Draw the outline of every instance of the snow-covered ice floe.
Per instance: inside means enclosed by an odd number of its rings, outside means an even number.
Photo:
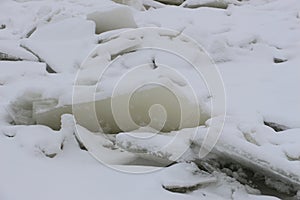
[[[123,133],[117,134],[117,144],[122,148],[126,150],[137,154],[148,159],[159,160],[163,160],[167,163],[171,163],[177,161],[193,161],[205,166],[208,163],[213,168],[228,166],[233,163],[238,164],[240,168],[250,169],[258,176],[263,177],[265,184],[279,191],[287,193],[293,193],[299,190],[300,186],[300,174],[299,176],[300,166],[299,151],[297,150],[299,146],[299,129],[288,130],[277,133],[271,128],[261,123],[254,124],[250,122],[241,121],[235,117],[227,117],[223,131],[217,143],[212,151],[206,159],[199,159],[199,150],[203,143],[208,129],[215,129],[212,133],[217,134],[218,130],[210,126],[208,120],[206,126],[190,129],[185,129],[167,134],[154,134],[150,132]],[[151,139],[145,140],[146,135]],[[243,178],[252,178],[247,176]]]
[[[17,101],[11,104],[12,115],[14,119],[22,118],[22,110],[27,110],[26,106],[22,106],[26,100],[32,98],[32,118],[28,117],[27,124],[34,123],[43,124],[55,129],[60,129],[60,116],[65,113],[73,113],[78,123],[92,131],[96,132],[100,130],[106,133],[117,133],[121,131],[132,131],[141,126],[149,124],[150,127],[167,132],[184,128],[199,126],[217,112],[210,114],[209,103],[215,97],[210,97],[207,86],[207,80],[202,80],[201,72],[209,74],[218,73],[210,68],[211,62],[202,50],[192,42],[188,42],[187,38],[169,30],[145,28],[135,31],[129,30],[117,35],[111,36],[102,41],[83,63],[77,74],[75,85],[72,91],[62,95],[56,99],[51,98],[44,100],[40,97],[28,97],[28,93],[19,97]],[[197,71],[194,65],[200,66],[204,70]],[[25,121],[15,120],[16,124],[21,124]],[[131,117],[135,123],[125,119]],[[64,99],[72,99],[68,102],[64,102]],[[188,63],[189,59],[194,63]],[[152,106],[161,105],[158,107]]]
[[[297,90],[300,83],[299,73],[300,31],[299,27],[300,5],[298,0],[274,1],[257,0],[249,1],[219,0],[144,0],[108,1],[88,0],[60,1],[2,0],[0,6],[0,199],[83,199],[88,196],[92,199],[229,199],[278,199],[299,199],[300,193],[300,117],[300,94]],[[179,57],[176,53],[205,67],[209,62],[204,53],[185,39],[183,35],[188,35],[203,46],[217,65],[226,90],[227,117],[212,112],[211,102],[216,97],[211,95],[204,77],[199,77],[189,62]],[[203,159],[200,151],[211,147],[204,142],[211,138],[217,139],[214,149]],[[128,105],[133,122],[127,120],[122,111],[129,97],[133,97]],[[172,51],[154,50],[154,46],[163,48],[169,46]],[[160,27],[162,32],[153,32],[150,27]],[[117,103],[117,109],[111,108],[111,102]],[[180,34],[169,34],[171,29]],[[224,124],[222,131],[217,125]],[[181,108],[185,113],[181,119]],[[157,108],[152,104],[162,104]],[[141,66],[137,71],[134,66]],[[153,82],[157,84],[144,85]]]

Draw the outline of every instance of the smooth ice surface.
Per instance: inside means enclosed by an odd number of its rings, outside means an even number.
[[[100,11],[96,11],[91,13],[87,15],[87,19],[90,20],[94,21],[96,25],[96,33],[99,34],[107,31],[124,28],[136,28],[137,26],[135,22],[131,11],[130,8],[126,7],[114,7],[109,9]]]

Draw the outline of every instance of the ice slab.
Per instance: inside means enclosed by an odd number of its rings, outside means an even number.
[[[34,113],[36,123],[46,125],[54,129],[60,129],[60,116],[65,113],[73,113],[76,119],[77,123],[90,130],[95,132],[102,131],[106,133],[117,133],[123,131],[131,131],[147,125],[155,129],[165,132],[181,129],[181,128],[194,127],[204,123],[210,117],[204,114],[199,118],[199,111],[201,108],[197,105],[192,103],[183,96],[176,96],[167,89],[166,88],[157,86],[139,91],[132,94],[125,94],[98,100],[94,102],[87,102],[57,107],[53,106],[53,102],[45,101],[34,101]]]
[[[137,26],[135,22],[131,11],[130,8],[123,6],[119,6],[121,7],[114,7],[109,9],[97,11],[91,13],[87,15],[87,19],[90,20],[94,21],[96,25],[96,33],[99,34],[107,31],[124,28],[136,28]]]

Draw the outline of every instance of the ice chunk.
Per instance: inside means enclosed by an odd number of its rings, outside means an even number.
[[[132,14],[130,8],[123,6],[121,7],[117,7],[111,8],[106,10],[96,11],[87,15],[87,19],[94,21],[96,25],[96,33],[99,34],[107,31],[124,28],[136,28],[137,26],[135,22]]]
[[[10,114],[13,118],[14,121],[16,125],[20,124],[27,125],[34,124],[33,113],[33,105],[32,103],[33,101],[41,98],[40,94],[34,93],[28,93],[24,95],[23,98],[19,98],[11,104],[9,110]]]
[[[153,128],[164,131],[170,131],[188,127],[194,127],[204,123],[205,120],[209,118],[209,116],[204,114],[201,117],[201,122],[198,116],[200,107],[198,105],[194,104],[183,95],[181,96],[176,96],[164,87],[157,86],[155,87],[145,89],[135,92],[131,97],[129,93],[109,98],[101,99],[94,102],[89,102],[74,104],[72,110],[72,105],[68,105],[52,108],[48,107],[49,110],[41,111],[41,102],[35,104],[35,112],[36,123],[46,125],[55,129],[59,129],[60,125],[60,116],[65,113],[74,113],[77,123],[90,130],[96,132],[101,130],[107,133],[117,133],[121,131],[131,131],[139,128],[139,127],[148,125]],[[163,109],[151,107],[156,104],[162,105]],[[127,118],[126,114],[129,114],[130,119]],[[115,107],[112,109],[112,101]],[[130,98],[130,102],[126,101]]]
[[[167,168],[163,174],[164,179],[162,184],[165,189],[172,192],[184,193],[206,187],[211,184],[216,184],[218,178],[206,172],[202,171],[193,163],[189,164],[185,163],[179,163]]]
[[[238,5],[241,3],[236,0],[187,0],[181,5],[184,7],[192,8],[203,7],[208,7],[219,8],[226,9],[227,8],[229,4],[233,4]]]
[[[20,44],[36,54],[41,60],[45,62],[56,72],[74,72],[80,65],[83,60],[94,47],[96,42],[94,35],[95,26],[92,22],[79,18],[70,18],[58,22],[47,24],[43,26],[38,27],[36,31],[28,38],[22,40]]]
[[[127,5],[134,8],[138,10],[144,10],[144,8],[142,2],[139,0],[112,0],[115,2],[120,4]]]
[[[137,159],[137,155],[127,152],[123,151],[116,146],[115,146],[113,142],[108,139],[105,135],[100,133],[96,134],[81,126],[77,124],[76,126],[75,133],[76,137],[79,139],[89,152],[90,153],[99,161],[104,164],[108,165],[123,165],[132,162]],[[115,166],[115,167],[111,166],[114,168],[118,168]]]
[[[178,132],[170,133],[158,134],[150,132],[146,132],[142,130],[139,130],[135,132],[125,133],[121,133],[117,135],[116,140],[117,145],[121,148],[125,150],[136,154],[143,158],[166,164],[167,165],[173,162],[185,160],[189,161],[193,160],[193,154],[190,150],[190,146],[191,144],[189,140],[194,136],[192,136],[193,132],[189,132],[182,130]],[[192,153],[192,157],[185,157],[185,155],[190,156]]]

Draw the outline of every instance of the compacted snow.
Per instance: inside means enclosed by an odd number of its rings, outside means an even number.
[[[0,200],[75,199],[266,199],[300,199],[300,90],[300,2],[296,0],[239,0],[127,0],[123,1],[97,0],[1,0],[0,5]],[[110,100],[115,106],[110,109]]]

